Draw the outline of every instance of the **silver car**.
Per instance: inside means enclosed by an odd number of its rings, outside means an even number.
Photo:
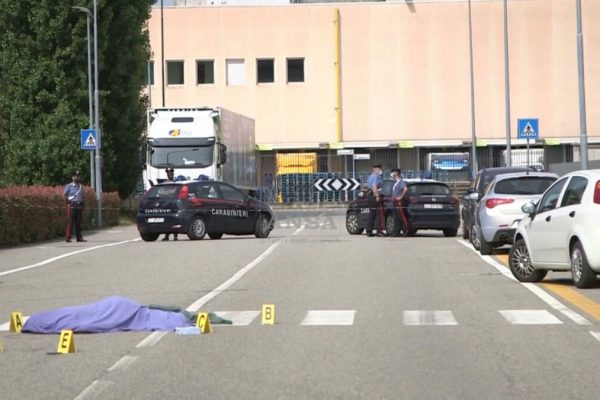
[[[475,211],[475,218],[474,235],[472,242],[475,248],[485,255],[492,253],[493,248],[512,243],[518,222],[523,218],[524,214],[521,209],[522,205],[528,202],[536,202],[550,185],[558,178],[557,174],[545,172],[520,172],[498,175],[491,181],[477,205]],[[479,196],[476,192],[470,196]]]

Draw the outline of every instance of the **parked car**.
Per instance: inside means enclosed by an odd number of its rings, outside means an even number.
[[[408,234],[413,236],[419,229],[428,229],[441,230],[445,236],[451,237],[456,236],[460,223],[459,200],[452,195],[449,187],[444,183],[434,180],[424,179],[426,180],[405,179],[408,190],[407,195],[401,205],[404,210],[408,220],[409,229]],[[352,202],[347,209],[346,220],[346,226],[349,234],[362,234],[367,225],[369,214],[368,198],[362,197]],[[394,182],[390,180],[384,180],[381,192],[384,204],[385,230],[389,233],[396,231],[394,214],[395,210],[391,195]]]
[[[491,254],[493,249],[507,244],[512,244],[517,225],[524,215],[521,207],[524,203],[537,201],[545,190],[559,177],[555,173],[535,172],[520,172],[518,173],[502,174],[495,176],[487,187],[482,198],[478,202],[475,209],[475,222],[471,240],[475,248],[479,250],[483,255]],[[478,194],[473,192],[470,196],[477,201]]]
[[[487,168],[480,170],[469,186],[463,198],[463,205],[461,213],[462,225],[462,238],[467,239],[471,238],[471,232],[474,228],[474,216],[475,208],[478,202],[491,180],[497,175],[507,173],[532,171],[532,169],[517,167],[496,167],[492,168]],[[470,197],[472,193],[477,193],[479,197]]]
[[[266,238],[274,227],[275,217],[272,208],[268,205],[247,195],[235,187],[224,182],[208,181],[186,181],[159,184],[152,187],[141,200],[137,217],[137,226],[143,241],[155,241],[162,233],[186,233],[191,240],[203,239],[206,234],[212,239],[220,239],[224,234],[243,235],[252,234],[260,238]]]
[[[522,206],[522,211],[527,214],[518,225],[509,256],[509,265],[513,275],[521,282],[536,282],[542,280],[549,271],[571,271],[575,285],[580,288],[591,287],[600,271],[600,169],[571,172],[562,177],[546,190],[537,204],[530,201]]]

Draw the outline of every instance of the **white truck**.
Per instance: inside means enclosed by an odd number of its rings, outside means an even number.
[[[252,191],[256,189],[257,183],[255,134],[255,124],[254,120],[223,108],[161,108],[150,111],[150,123],[146,140],[142,152],[144,168],[143,175],[145,192],[153,185],[167,180],[166,167],[173,167],[175,179],[184,180],[209,179],[227,182],[245,191]]]

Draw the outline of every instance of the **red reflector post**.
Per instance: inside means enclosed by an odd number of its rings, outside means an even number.
[[[491,198],[486,200],[486,207],[491,209],[497,206],[504,204],[509,204],[514,202],[514,199],[506,198]]]

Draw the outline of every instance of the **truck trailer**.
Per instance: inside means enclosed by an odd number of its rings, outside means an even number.
[[[176,180],[199,180],[203,179],[223,181],[249,192],[256,190],[257,184],[255,133],[255,124],[254,120],[223,108],[161,108],[150,111],[150,122],[146,141],[142,150],[144,169],[143,174],[144,188],[146,192],[152,185],[163,182],[167,179],[166,168],[173,167]]]

